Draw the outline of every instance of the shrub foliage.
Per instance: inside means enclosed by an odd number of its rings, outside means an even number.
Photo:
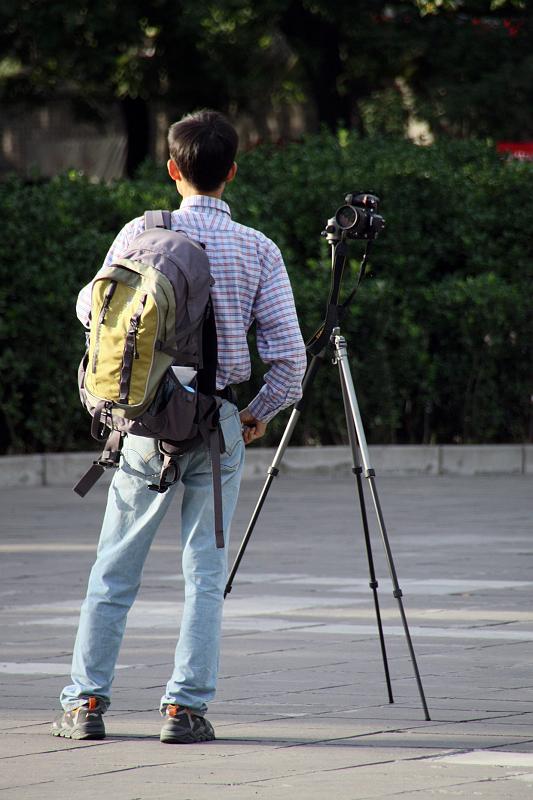
[[[404,141],[369,139],[325,134],[283,147],[264,146],[241,156],[239,177],[226,191],[235,220],[261,229],[281,246],[291,276],[304,337],[308,338],[322,321],[329,287],[331,257],[319,233],[349,190],[375,191],[388,226],[373,248],[369,271],[344,322],[354,380],[369,443],[531,442],[533,435],[531,396],[533,317],[531,312],[533,245],[528,227],[533,211],[533,164],[501,161],[492,148],[481,143],[447,142],[422,149]],[[4,229],[0,242],[0,452],[8,453],[90,448],[89,419],[78,402],[75,371],[83,350],[85,336],[73,310],[78,290],[95,274],[120,226],[147,208],[176,207],[176,193],[161,169],[147,164],[135,180],[100,186],[73,172],[44,183],[28,184],[14,178],[0,184],[0,206]],[[337,368],[327,366],[318,375],[310,405],[295,433],[294,444],[346,442]],[[252,379],[239,393],[243,406],[260,384],[265,368],[254,354]],[[345,276],[345,293],[353,286],[363,245],[355,241],[351,246],[351,266]],[[288,416],[284,411],[269,426],[265,444],[276,444]]]

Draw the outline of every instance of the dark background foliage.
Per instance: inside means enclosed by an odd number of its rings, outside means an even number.
[[[533,210],[533,164],[503,161],[485,143],[445,141],[424,149],[402,140],[361,139],[343,132],[338,136],[325,133],[285,147],[264,146],[241,156],[239,177],[226,193],[235,219],[263,230],[281,246],[291,276],[304,337],[309,338],[323,318],[330,277],[329,252],[320,232],[347,192],[358,189],[379,193],[388,229],[375,244],[369,272],[344,323],[357,392],[370,443],[519,442],[532,440],[532,245],[529,228]],[[74,311],[77,292],[96,272],[121,225],[148,208],[177,207],[177,196],[161,168],[146,164],[134,180],[103,186],[74,173],[39,184],[26,184],[15,178],[0,184],[0,213],[4,224],[0,247],[0,452],[88,449],[91,445],[88,417],[78,403],[75,369],[83,351],[84,335]],[[295,444],[345,442],[342,406],[335,368],[325,368],[317,378],[312,403],[296,432]],[[254,355],[253,377],[240,394],[242,406],[254,393],[265,369]],[[346,291],[354,284],[361,243],[352,243],[352,265],[345,277]],[[286,420],[286,411],[270,424],[265,444],[276,443]]]
[[[3,0],[0,9],[0,98],[7,109],[12,102],[42,108],[59,99],[70,102],[79,116],[105,123],[111,102],[120,108],[128,142],[128,175],[147,157],[150,145],[150,109],[170,109],[174,120],[193,108],[209,106],[228,112],[234,119],[247,114],[267,136],[267,112],[287,113],[296,103],[306,115],[308,132],[324,124],[334,132],[342,125],[364,135],[405,132],[410,115],[425,120],[433,137],[528,139],[533,134],[533,10],[527,0],[349,0],[191,0],[130,0],[128,4],[81,0]]]

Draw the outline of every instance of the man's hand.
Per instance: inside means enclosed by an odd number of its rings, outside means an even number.
[[[243,429],[243,439],[246,446],[253,441],[263,436],[267,428],[267,424],[258,420],[246,409],[245,409],[240,412],[240,418]]]

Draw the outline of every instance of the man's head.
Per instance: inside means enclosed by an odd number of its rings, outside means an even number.
[[[182,194],[183,183],[200,193],[215,193],[223,188],[225,183],[233,179],[236,169],[234,161],[238,145],[238,133],[221,113],[210,110],[200,110],[184,117],[170,127],[168,137],[170,156],[168,167],[171,178],[176,182],[178,189]]]

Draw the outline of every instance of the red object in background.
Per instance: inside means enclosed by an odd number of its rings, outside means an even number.
[[[497,152],[502,153],[507,153],[514,158],[522,160],[533,160],[533,142],[497,142]]]

